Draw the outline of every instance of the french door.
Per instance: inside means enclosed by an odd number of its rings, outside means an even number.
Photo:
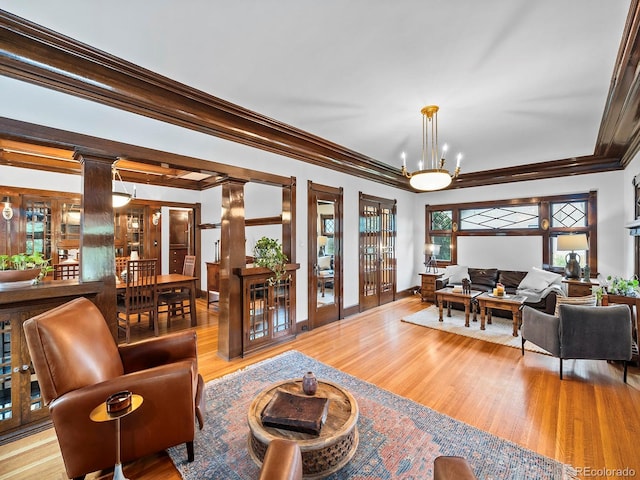
[[[396,286],[396,201],[369,196],[360,192],[359,235],[360,266],[359,285],[359,302],[360,312],[395,300]]]
[[[342,188],[338,188],[319,185],[308,181],[308,262],[309,328],[313,329],[337,320],[342,317],[343,304],[342,281]]]

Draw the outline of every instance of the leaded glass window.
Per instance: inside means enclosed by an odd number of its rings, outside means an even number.
[[[431,212],[431,230],[452,230],[452,210],[443,210],[441,211],[435,211]]]
[[[506,229],[537,229],[539,224],[539,210],[538,205],[515,205],[510,206],[464,209],[460,211],[460,226],[461,230],[466,230],[487,229],[491,230]]]
[[[554,228],[561,227],[574,228],[587,226],[587,204],[583,201],[579,201],[575,202],[551,203],[551,227]]]

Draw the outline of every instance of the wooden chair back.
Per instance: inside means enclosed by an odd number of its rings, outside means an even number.
[[[78,263],[61,263],[53,265],[53,276],[54,280],[74,279],[79,278],[79,269],[80,267]]]
[[[145,259],[143,260],[128,260],[127,265],[125,303],[126,315],[152,312],[157,312],[157,273],[156,271],[157,259]]]
[[[184,261],[182,274],[184,275],[191,276],[195,276],[195,270],[196,256],[194,255],[186,255]]]
[[[125,272],[127,268],[127,262],[129,261],[129,257],[115,257],[115,273],[118,278],[122,278],[122,274],[124,270]]]

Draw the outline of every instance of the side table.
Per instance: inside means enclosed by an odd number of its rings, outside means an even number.
[[[435,297],[436,285],[437,279],[444,275],[441,273],[420,273],[421,279],[421,286],[420,293],[422,302],[427,301],[435,302]]]
[[[593,287],[599,286],[599,282],[591,280],[587,281],[580,279],[565,279],[561,282],[566,285],[567,292],[567,296],[571,297],[588,296],[593,293]]]
[[[122,468],[121,459],[120,443],[121,439],[120,434],[120,419],[138,409],[143,404],[143,396],[136,394],[132,394],[131,403],[130,407],[121,411],[113,413],[109,413],[107,410],[106,401],[97,406],[90,414],[90,419],[95,422],[99,422],[116,421],[116,463],[114,467],[114,471],[113,480],[128,480],[124,475]]]

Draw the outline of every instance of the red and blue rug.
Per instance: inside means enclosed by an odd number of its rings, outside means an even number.
[[[340,384],[349,390],[357,400],[360,411],[358,426],[360,439],[357,452],[347,465],[328,478],[332,480],[355,479],[427,479],[433,476],[433,460],[440,455],[458,455],[467,458],[479,479],[554,480],[575,478],[575,472],[572,468],[437,412],[415,402],[387,391],[329,366],[296,351],[290,351],[210,382],[206,386],[207,411],[204,430],[197,432],[195,442],[195,462],[186,462],[184,445],[168,450],[172,460],[185,480],[226,479],[241,480],[258,479],[259,469],[249,455],[247,441],[249,433],[247,414],[252,399],[269,384],[277,381],[301,377],[306,371],[313,371],[319,379],[324,379]]]

